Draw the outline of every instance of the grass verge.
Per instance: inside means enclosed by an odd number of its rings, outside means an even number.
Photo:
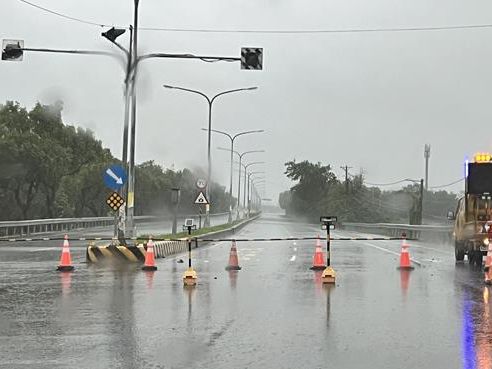
[[[196,237],[205,234],[225,230],[235,226],[245,220],[237,220],[230,224],[229,223],[215,226],[211,227],[206,227],[193,231],[192,232],[191,236]],[[174,235],[173,234],[169,234],[151,235],[153,239],[173,239],[188,238],[188,233],[186,230],[185,232],[181,232]],[[138,237],[138,243],[145,243],[149,239],[150,235],[144,234]]]

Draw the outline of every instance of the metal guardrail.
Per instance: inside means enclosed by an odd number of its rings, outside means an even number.
[[[360,230],[372,232],[378,234],[383,234],[395,237],[400,236],[404,233],[410,238],[437,238],[446,241],[451,240],[453,229],[453,225],[449,224],[439,225],[415,225],[403,224],[381,223],[342,223],[342,228],[347,229]]]
[[[85,217],[83,218],[66,218],[42,219],[15,221],[0,221],[0,237],[19,236],[28,236],[32,234],[55,232],[63,232],[75,229],[82,229],[87,228],[112,226],[114,223],[114,217]],[[172,216],[163,217],[155,216],[135,216],[136,222],[153,221],[172,220]],[[198,217],[198,214],[187,215],[178,215],[178,219],[187,218]],[[227,215],[229,213],[216,213],[209,216],[216,217]]]

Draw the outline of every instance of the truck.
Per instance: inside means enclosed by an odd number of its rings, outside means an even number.
[[[447,218],[454,221],[453,235],[455,250],[455,257],[456,261],[463,261],[466,255],[470,264],[482,265],[483,255],[487,253],[489,242],[491,242],[492,236],[492,155],[487,153],[477,153],[472,161],[465,161],[465,190],[464,194],[458,201],[455,212],[450,211]]]

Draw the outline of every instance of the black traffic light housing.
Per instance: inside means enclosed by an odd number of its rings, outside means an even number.
[[[101,33],[101,35],[109,40],[109,41],[114,42],[120,36],[125,33],[126,30],[125,29],[112,27],[112,28],[105,32]]]
[[[256,70],[262,70],[263,58],[263,48],[241,48],[241,69]]]
[[[10,43],[6,44],[2,51],[2,55],[1,59],[4,60],[14,60],[21,59],[23,55],[23,51],[19,41],[18,43]]]

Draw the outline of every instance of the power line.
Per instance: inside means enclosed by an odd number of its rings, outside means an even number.
[[[101,23],[98,23],[91,21],[83,19],[70,16],[53,10],[49,9],[28,1],[24,0],[17,0],[25,4],[56,16],[66,19],[90,25],[101,27],[112,27],[112,25],[105,24]],[[119,27],[122,28],[124,27]]]
[[[442,185],[434,186],[430,186],[431,189],[440,188],[448,187],[458,183],[464,180],[465,178],[463,178],[463,177],[459,179],[450,183]]]
[[[329,29],[307,30],[257,30],[235,29],[194,29],[172,28],[146,27],[139,28],[139,30],[148,31],[181,32],[210,33],[229,33],[262,34],[319,34],[342,33],[359,33],[394,32],[404,32],[427,31],[453,30],[468,29],[475,29],[492,28],[492,24],[481,24],[477,25],[465,25],[443,26],[414,27],[402,28],[371,28],[349,29]]]
[[[407,179],[403,179],[394,182],[382,183],[378,183],[364,182],[367,184],[373,186],[389,186],[410,181]]]
[[[261,29],[257,30],[247,29],[213,29],[191,28],[172,28],[150,27],[139,27],[139,30],[146,31],[179,32],[202,33],[234,33],[257,34],[320,34],[353,33],[366,33],[389,32],[410,32],[433,31],[473,29],[485,29],[492,28],[492,24],[471,24],[467,25],[434,26],[418,27],[397,27],[381,28],[323,29],[301,30],[273,30]],[[59,17],[70,20],[98,27],[111,27],[115,25],[96,22],[71,16],[41,6],[26,0],[17,0],[23,3],[30,6]],[[117,26],[121,29],[126,27]]]

